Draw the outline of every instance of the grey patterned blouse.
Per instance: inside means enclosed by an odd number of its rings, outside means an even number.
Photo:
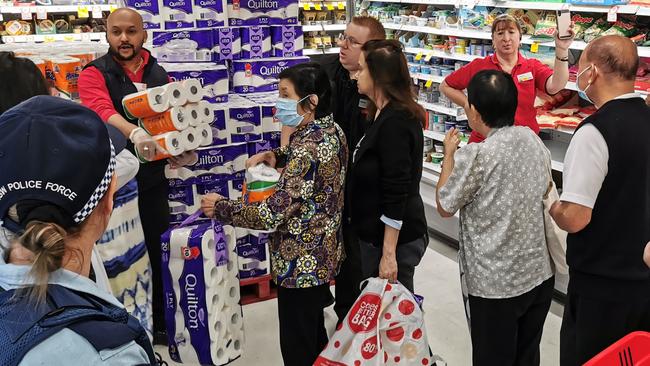
[[[448,212],[460,211],[460,264],[464,270],[469,295],[486,298],[508,298],[524,294],[551,277],[553,273],[545,238],[543,215],[543,196],[547,188],[549,176],[547,167],[550,162],[550,153],[540,142],[539,138],[529,128],[515,126],[492,130],[487,139],[481,143],[473,143],[459,149],[455,154],[455,166],[449,179],[439,192],[439,199],[443,209]]]

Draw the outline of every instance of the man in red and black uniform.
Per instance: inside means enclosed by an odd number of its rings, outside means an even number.
[[[147,50],[142,48],[147,36],[141,16],[133,9],[121,8],[112,13],[107,19],[107,40],[109,44],[109,53],[88,64],[81,73],[78,82],[79,92],[82,103],[97,113],[102,120],[118,128],[129,140],[127,147],[143,160],[150,161],[160,148],[148,134],[138,126],[137,120],[128,118],[123,110],[122,101],[124,96],[142,90],[167,84],[169,80],[167,73],[156,61]],[[162,290],[160,236],[168,227],[168,217],[169,213],[167,183],[164,174],[165,160],[142,163],[136,177],[138,184],[139,194],[138,205],[146,244],[152,267],[154,330],[154,343],[165,343],[164,303]],[[192,162],[195,156],[189,152],[169,160],[173,166],[182,166]]]

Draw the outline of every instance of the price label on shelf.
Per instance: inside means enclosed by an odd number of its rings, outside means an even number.
[[[428,62],[430,61],[433,56],[434,55],[430,53],[425,56],[425,61]]]
[[[90,34],[88,33],[82,33],[81,36],[81,40],[84,41],[90,41],[91,39]]]
[[[346,6],[345,2],[339,2],[338,5],[338,9],[340,10],[344,10]]]
[[[25,38],[26,42],[29,43],[33,43],[35,41],[35,37],[32,35],[27,35]]]
[[[617,14],[619,7],[617,6],[612,6],[608,12],[607,15],[607,21],[610,22],[616,22],[617,20]]]
[[[37,7],[37,12],[36,12],[38,21],[39,20],[43,20],[47,19],[47,12],[46,8],[42,7]]]
[[[21,20],[32,20],[32,13],[30,7],[23,7],[21,10]]]
[[[427,83],[426,81],[425,86],[427,89],[431,87],[433,83],[433,80],[427,80]]]
[[[322,5],[320,3],[316,3],[314,6],[315,10],[320,11],[322,10]]]
[[[539,43],[532,43],[530,49],[531,53],[538,53],[539,49]]]
[[[111,13],[113,13],[117,8],[117,6],[113,4],[112,3],[109,7],[110,14]]]
[[[421,52],[420,52],[415,56],[415,60],[419,61],[423,57],[423,53]]]
[[[74,41],[74,36],[72,35],[65,35],[63,38],[64,41]]]
[[[327,10],[332,11],[334,10],[334,6],[330,3],[329,3],[325,4],[325,5],[327,9]]]
[[[55,37],[50,35],[46,35],[45,37],[44,35],[44,42],[49,43],[49,42],[53,42],[55,41]]]
[[[310,10],[311,4],[309,3],[304,3],[303,6],[303,10],[308,11]]]
[[[78,17],[81,18],[89,18],[89,9],[85,6],[79,6],[77,12]]]
[[[93,6],[92,11],[92,17],[96,19],[101,19],[103,16],[102,11],[100,6]]]

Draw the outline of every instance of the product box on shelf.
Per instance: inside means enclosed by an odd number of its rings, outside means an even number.
[[[213,29],[213,57],[214,61],[222,62],[228,60],[237,60],[241,58],[242,45],[241,41],[240,28],[236,27],[222,27]]]
[[[155,57],[161,62],[212,62],[213,35],[211,30],[181,30],[179,31],[154,31],[152,41],[153,45],[152,52]]]
[[[265,26],[250,26],[246,27],[242,27],[240,31],[241,35],[242,59],[258,59],[271,57],[272,50],[271,35],[270,27]]]
[[[298,0],[249,0],[245,1],[237,0],[228,0],[228,7],[229,25],[234,26],[265,25],[298,24],[299,3]]]
[[[226,0],[194,0],[193,5],[193,12],[195,19],[196,28],[206,28],[221,27],[226,25],[228,19],[226,9],[227,7]]]
[[[160,11],[163,22],[163,29],[168,30],[189,29],[194,28],[194,24],[193,5],[192,0],[161,0],[161,7]]]
[[[233,78],[232,85],[234,93],[250,93],[274,91],[277,90],[278,76],[282,71],[295,65],[309,61],[309,57],[295,57],[291,58],[274,58],[255,60],[239,60],[233,61]]]
[[[302,26],[284,25],[277,26],[271,26],[271,39],[273,46],[273,57],[290,57],[301,56],[303,55],[304,41]]]
[[[243,105],[239,106],[231,105],[229,108],[229,116],[226,122],[226,129],[230,137],[232,143],[240,143],[262,140],[262,127],[261,110],[260,106],[254,105],[252,103],[249,105]]]
[[[161,29],[162,20],[161,18],[159,4],[158,0],[126,0],[125,5],[130,8],[134,9],[142,16],[144,24],[144,29],[148,30],[153,29]]]

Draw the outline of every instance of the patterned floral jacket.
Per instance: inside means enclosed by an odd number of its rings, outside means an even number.
[[[298,128],[291,136],[289,145],[273,150],[278,160],[286,159],[286,166],[279,179],[276,192],[264,201],[246,204],[243,200],[220,200],[215,205],[215,218],[224,223],[230,223],[238,227],[263,230],[277,229],[270,242],[272,272],[275,283],[286,288],[306,288],[328,283],[337,275],[344,256],[340,228],[344,198],[344,185],[348,155],[348,151],[344,134],[330,115]]]

